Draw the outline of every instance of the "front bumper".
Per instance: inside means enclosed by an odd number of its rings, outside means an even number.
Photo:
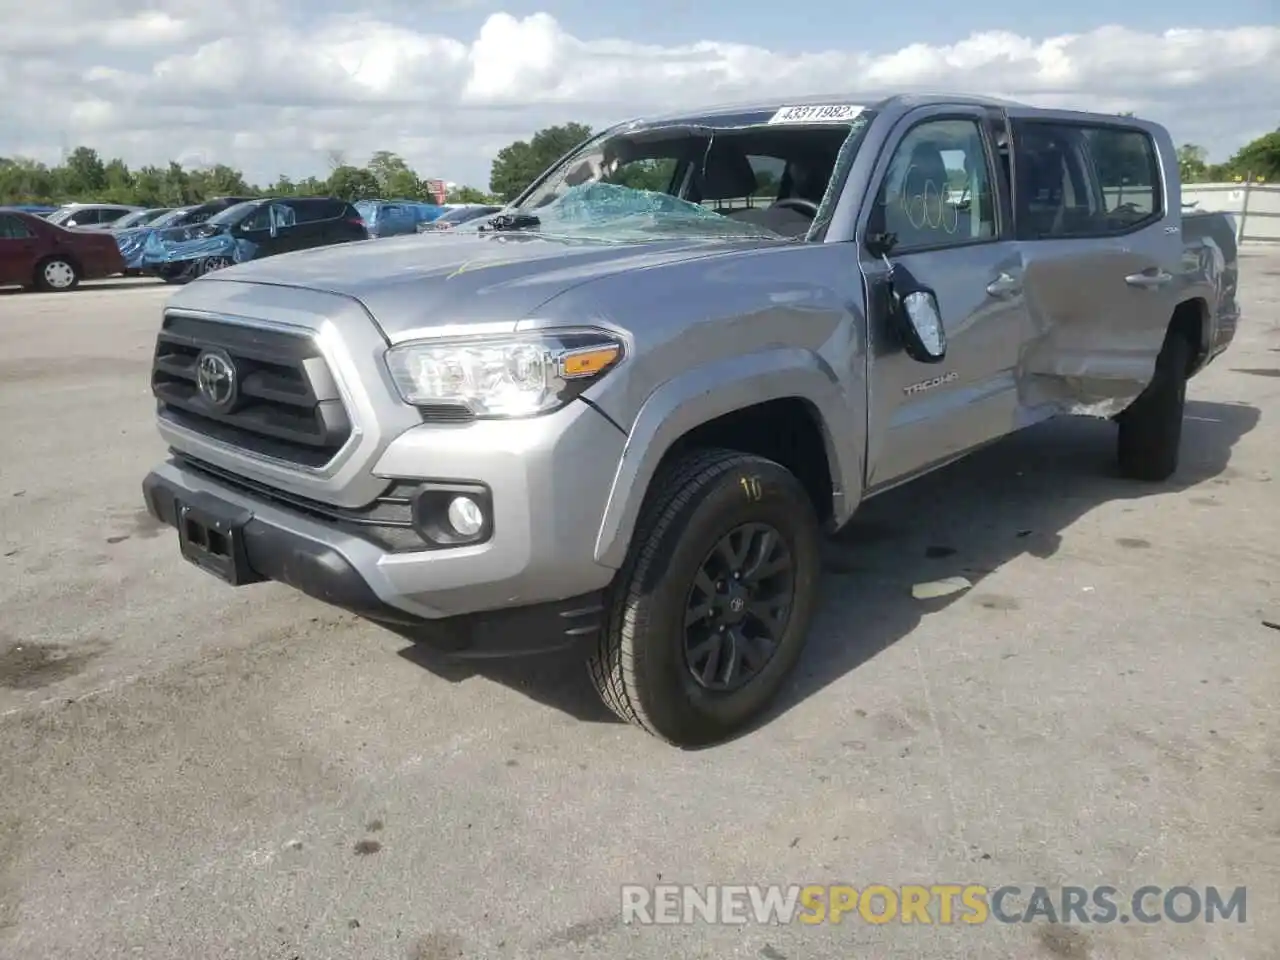
[[[389,586],[375,576],[378,569],[375,547],[356,537],[335,533],[324,525],[299,514],[258,501],[217,484],[173,461],[147,474],[142,487],[149,514],[170,527],[178,528],[180,504],[246,517],[239,534],[250,575],[247,582],[270,580],[285,584],[316,599],[407,634],[439,650],[463,658],[509,657],[586,646],[599,634],[604,608],[602,589],[563,599],[434,618],[414,614],[380,596]]]
[[[376,459],[335,494],[318,500],[204,456],[201,444],[175,443],[175,458],[156,467],[143,484],[149,512],[168,525],[178,525],[176,501],[192,507],[210,501],[215,515],[248,517],[241,534],[251,579],[269,579],[288,584],[316,598],[384,623],[416,626],[484,623],[549,613],[562,634],[576,630],[575,617],[559,616],[598,605],[591,598],[607,587],[617,571],[595,561],[595,540],[627,437],[591,405],[576,401],[555,413],[526,420],[483,420],[462,424],[419,424],[395,436]],[[492,528],[486,541],[472,544],[432,548],[413,532],[412,513],[376,516],[369,509],[390,493],[400,504],[410,503],[423,484],[440,488],[474,483],[488,490]],[[357,488],[363,491],[356,502],[343,502]]]

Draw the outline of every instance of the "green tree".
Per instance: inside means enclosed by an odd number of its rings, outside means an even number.
[[[213,197],[244,197],[256,192],[244,180],[244,174],[224,164],[215,164],[204,170],[193,170],[188,180],[189,188],[197,200],[209,200]]]
[[[376,151],[365,167],[376,179],[380,193],[385,198],[418,198],[423,196],[423,187],[417,175],[400,156],[389,151]]]
[[[136,191],[133,174],[123,160],[116,158],[110,161],[105,167],[105,189],[102,194],[103,198],[112,202],[129,204],[133,203]]]
[[[133,174],[133,189],[132,202],[144,207],[157,207],[166,205],[166,190],[165,171],[155,166],[144,166]]]
[[[327,192],[336,197],[352,202],[367,199],[376,198],[380,192],[379,184],[373,173],[366,169],[343,165],[335,168],[330,175],[327,185]]]
[[[177,161],[170,161],[161,178],[161,192],[164,205],[169,206],[178,206],[196,202],[198,200],[191,188],[190,175]]]
[[[1236,175],[1251,175],[1255,180],[1262,179],[1268,182],[1280,181],[1280,128],[1254,140],[1242,147],[1228,162],[1227,167]]]
[[[94,195],[107,189],[107,177],[106,168],[95,149],[84,146],[77,146],[70,154],[63,165],[65,180],[68,188],[78,193]]]
[[[448,191],[446,199],[448,203],[473,204],[489,204],[500,202],[498,198],[473,187],[463,185]]]
[[[562,125],[549,127],[539,131],[528,141],[517,141],[501,149],[496,156],[491,167],[490,190],[504,201],[511,201],[552,165],[592,135],[591,127],[573,122]]]
[[[1183,182],[1204,181],[1207,170],[1207,151],[1201,146],[1191,143],[1186,143],[1177,148],[1177,155],[1180,175]]]
[[[43,164],[26,158],[17,157],[0,160],[0,203],[51,203],[58,194],[57,181],[53,172]]]

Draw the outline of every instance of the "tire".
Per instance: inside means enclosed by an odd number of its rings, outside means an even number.
[[[73,289],[80,283],[80,271],[72,260],[59,256],[49,257],[37,264],[34,275],[34,285],[37,290],[44,292],[60,292]]]
[[[190,279],[187,269],[182,266],[165,265],[156,269],[155,275],[162,279],[165,283],[181,285],[187,283]]]
[[[620,718],[675,746],[694,747],[721,741],[742,730],[765,710],[789,676],[802,652],[817,600],[820,572],[820,526],[808,493],[793,474],[770,460],[729,450],[707,449],[687,454],[656,475],[637,524],[629,555],[610,591],[609,608],[596,652],[587,661],[591,677],[603,701]],[[686,612],[693,598],[705,595],[693,586],[705,564],[718,564],[717,544],[733,531],[755,523],[758,534],[770,527],[791,557],[790,573],[775,574],[764,583],[790,582],[791,589],[784,613],[772,610],[782,622],[772,654],[754,676],[735,689],[708,689],[696,680],[686,654]],[[746,650],[757,650],[742,632],[758,634],[762,624],[736,600],[740,623],[728,630]],[[697,648],[714,641],[712,619],[695,622]],[[767,599],[745,607],[749,611],[776,602]],[[736,655],[719,659],[747,665]],[[737,590],[726,577],[716,584]],[[722,600],[721,609],[730,610],[730,600]]]
[[[1152,381],[1138,398],[1118,418],[1117,454],[1121,473],[1128,478],[1153,482],[1163,482],[1173,475],[1178,465],[1187,386],[1187,372],[1192,358],[1191,345],[1182,334],[1170,331],[1158,357]]]

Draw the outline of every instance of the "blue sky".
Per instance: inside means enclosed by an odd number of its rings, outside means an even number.
[[[258,183],[278,175],[324,175],[336,155],[355,163],[384,148],[401,154],[423,175],[484,186],[495,151],[548,125],[575,119],[596,126],[642,114],[722,102],[813,93],[919,90],[991,93],[1035,103],[1107,111],[1132,110],[1168,125],[1176,139],[1205,145],[1212,159],[1225,159],[1246,141],[1280,126],[1280,0],[1244,0],[1218,5],[1176,0],[1123,5],[1096,0],[1042,6],[1006,0],[918,0],[911,4],[859,4],[817,0],[801,5],[742,0],[652,0],[642,5],[580,0],[183,0],[0,0],[0,87],[13,94],[0,99],[0,156],[18,154],[55,163],[64,148],[82,143],[131,163],[230,163]]]
[[[974,32],[1011,29],[1023,35],[1042,37],[1081,32],[1110,24],[1158,32],[1173,27],[1217,27],[1280,23],[1280,4],[1275,0],[1238,0],[1229,4],[1168,0],[1120,4],[1106,0],[1082,0],[1045,4],[1012,0],[976,0],[967,4],[946,0],[916,0],[908,5],[812,0],[799,9],[771,0],[738,0],[732,3],[702,3],[658,0],[646,3],[602,3],[597,0],[506,0],[499,8],[519,16],[547,10],[573,34],[584,39],[623,37],[644,43],[682,44],[694,39],[715,39],[758,45],[790,53],[856,47],[885,53],[916,42],[946,44]],[[420,28],[428,22],[451,34],[474,32],[492,8],[483,4],[464,11],[451,12],[447,9],[412,17]]]

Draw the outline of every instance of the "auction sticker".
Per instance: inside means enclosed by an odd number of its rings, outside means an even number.
[[[827,122],[840,122],[852,120],[864,111],[865,107],[857,105],[835,105],[801,105],[784,107],[778,110],[768,122],[772,124]]]

